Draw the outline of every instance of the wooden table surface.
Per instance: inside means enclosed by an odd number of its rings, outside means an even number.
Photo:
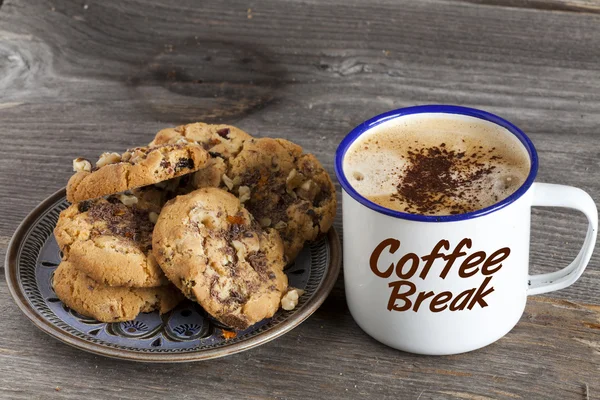
[[[36,204],[64,185],[71,173],[71,160],[78,155],[94,159],[101,153],[147,143],[159,128],[195,121],[232,123],[257,136],[278,136],[294,140],[319,158],[333,175],[334,150],[342,137],[359,122],[390,109],[425,103],[451,103],[482,108],[510,119],[530,135],[540,154],[539,181],[575,185],[600,198],[600,2],[592,0],[552,1],[535,0],[399,1],[385,0],[225,1],[76,1],[0,0],[0,257],[19,223]],[[369,338],[353,321],[347,309],[341,278],[323,306],[307,321],[283,337],[250,351],[215,361],[176,365],[155,365],[118,361],[78,351],[39,332],[15,306],[3,278],[0,283],[0,397],[10,399],[101,399],[240,399],[244,398],[309,399],[587,399],[600,398],[600,250],[580,280],[566,290],[530,298],[524,316],[514,330],[492,346],[467,354],[444,357],[423,357],[395,351]],[[584,239],[584,216],[557,208],[533,211],[531,258],[533,272],[550,272],[569,264]]]

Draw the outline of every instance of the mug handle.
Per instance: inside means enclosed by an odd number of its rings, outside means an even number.
[[[598,215],[596,205],[590,196],[583,190],[570,186],[542,183],[533,183],[533,194],[532,206],[548,206],[569,208],[581,211],[588,218],[588,228],[586,237],[582,247],[574,261],[566,267],[558,271],[544,274],[530,275],[527,294],[534,295],[558,290],[569,286],[579,278],[589,262],[596,242],[598,223]]]

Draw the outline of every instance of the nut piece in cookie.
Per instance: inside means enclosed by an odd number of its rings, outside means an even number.
[[[319,234],[327,232],[332,225],[336,212],[337,204],[334,186],[328,174],[316,158],[311,154],[302,153],[302,147],[283,139],[259,138],[245,141],[241,150],[236,156],[226,160],[226,171],[222,176],[220,187],[237,195],[256,220],[265,228],[271,227],[276,229],[283,239],[287,261],[292,261],[303,247],[305,242],[316,239]],[[197,182],[200,176],[197,172],[193,183],[200,187],[205,186],[204,182]]]
[[[78,158],[73,160],[73,171],[78,172],[91,172],[92,167],[90,161],[86,159],[82,158]]]
[[[162,286],[168,282],[157,263],[151,251],[154,224],[165,200],[165,193],[155,188],[145,187],[131,192],[112,195],[107,198],[88,200],[72,205],[61,213],[54,231],[57,242],[64,255],[64,259],[70,261],[84,273],[100,283],[111,286],[150,287]]]
[[[283,246],[278,233],[273,229],[263,230],[235,196],[217,188],[201,188],[187,195],[177,197],[166,204],[159,217],[153,233],[153,252],[168,278],[189,298],[196,301],[211,315],[228,326],[237,329],[244,329],[266,318],[272,317],[279,308],[281,298],[287,287],[287,278],[284,272]]]
[[[304,294],[304,290],[295,288],[288,288],[287,293],[282,297],[281,302],[281,306],[283,310],[289,311],[293,310],[297,305],[299,301],[299,297]]]
[[[139,313],[157,310],[162,314],[167,312],[174,308],[183,298],[182,294],[174,287],[170,285],[153,288],[132,288],[107,286],[95,281],[83,273],[73,263],[63,260],[55,271],[53,279],[53,287],[59,299],[70,308],[83,315],[94,318],[102,322],[116,322],[134,320]]]
[[[71,177],[67,185],[67,200],[73,203],[96,198],[125,191],[144,186],[150,185],[187,174],[203,168],[209,159],[208,152],[196,143],[183,138],[173,143],[131,149],[120,155],[116,153],[104,153],[97,162],[94,168],[90,169],[91,164],[88,160],[76,159],[73,164],[76,173]]]

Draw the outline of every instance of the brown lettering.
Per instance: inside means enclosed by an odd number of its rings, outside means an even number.
[[[453,264],[457,258],[461,257],[466,255],[466,252],[462,252],[460,251],[465,245],[467,248],[471,248],[472,242],[470,238],[466,238],[461,240],[455,248],[451,254],[445,256],[444,258],[447,262],[445,267],[440,276],[443,280],[447,275]]]
[[[479,270],[479,268],[473,268],[475,267],[485,260],[486,253],[482,251],[479,251],[472,254],[464,260],[459,269],[458,275],[462,278],[467,278],[472,276],[476,274]],[[473,269],[469,271],[472,267]]]
[[[393,272],[394,268],[394,263],[390,264],[389,268],[382,273],[378,268],[378,261],[381,254],[386,247],[390,247],[389,251],[391,255],[398,250],[400,246],[400,240],[389,238],[382,241],[373,251],[370,257],[370,267],[373,273],[377,276],[383,278],[387,278],[391,276]]]
[[[451,311],[456,311],[460,310],[460,311],[464,310],[467,305],[469,302],[475,291],[475,288],[467,290],[466,290],[460,293],[451,303],[449,309]]]
[[[434,295],[434,292],[430,291],[428,292],[420,292],[418,295],[414,305],[413,311],[417,312],[422,302],[426,299]]]
[[[493,286],[486,291],[484,291],[492,278],[491,276],[488,276],[483,282],[473,297],[470,303],[467,308],[470,310],[474,307],[477,302],[482,309],[488,306],[487,302],[483,298],[488,295],[494,291]]]
[[[481,269],[482,274],[487,276],[492,274],[498,271],[502,266],[501,262],[505,260],[510,254],[510,248],[506,247],[498,250],[490,255],[489,257],[484,263]],[[489,270],[489,267],[496,265],[496,264],[500,264],[495,268]]]
[[[450,250],[450,242],[443,239],[437,242],[429,254],[421,257],[414,253],[405,253],[396,263],[392,263],[383,270],[378,266],[382,254],[387,251],[391,255],[397,252],[400,248],[401,244],[400,240],[389,238],[382,241],[373,251],[369,260],[370,268],[375,275],[382,278],[390,278],[394,273],[400,280],[387,284],[391,289],[391,294],[387,306],[388,311],[406,311],[411,310],[418,313],[420,307],[428,308],[430,312],[455,311],[471,310],[476,306],[483,308],[488,306],[487,297],[496,290],[491,285],[492,275],[501,269],[511,252],[510,248],[505,247],[493,252],[488,258],[485,251],[477,251],[467,256],[467,251],[472,245],[472,239],[464,238],[453,248],[451,253],[447,254],[443,250]],[[460,257],[465,257],[458,268],[458,277],[463,278],[469,278],[480,272],[485,278],[479,287],[465,290],[454,297],[452,292],[448,291],[437,293],[433,291],[422,291],[417,293],[417,285],[409,280],[418,277],[425,280],[437,259],[445,259],[445,264],[439,274],[440,279],[445,279]],[[421,259],[424,263],[423,268],[417,276]]]
[[[412,253],[408,253],[402,257],[399,261],[396,266],[396,274],[399,278],[404,279],[408,279],[412,277],[415,273],[418,267],[420,258],[416,254]],[[411,260],[412,262],[410,269],[405,273],[403,273],[403,268],[407,261]]]
[[[449,249],[450,245],[448,240],[440,240],[435,246],[430,254],[422,257],[422,260],[426,262],[419,276],[421,279],[425,279],[428,274],[430,269],[434,262],[436,258],[444,258],[444,254],[439,253],[439,251],[442,247],[447,250]]]
[[[429,308],[431,312],[440,312],[447,308],[447,304],[444,303],[448,302],[452,297],[452,293],[448,291],[444,291],[436,295],[431,301],[430,306]]]
[[[405,311],[410,309],[412,305],[411,301],[409,300],[409,296],[415,293],[417,287],[412,283],[408,281],[397,281],[395,282],[391,282],[388,286],[393,288],[388,304],[387,309],[390,311]],[[401,306],[398,306],[395,304],[397,300],[401,300],[405,303]],[[403,293],[399,290],[404,286],[408,286],[408,290]]]

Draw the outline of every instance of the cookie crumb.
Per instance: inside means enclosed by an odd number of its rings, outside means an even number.
[[[293,310],[297,306],[299,298],[304,292],[304,290],[295,288],[290,288],[281,300],[281,306],[284,310],[289,311]]]
[[[237,335],[237,333],[233,331],[231,331],[223,330],[222,333],[223,337],[227,340],[235,338]]]

